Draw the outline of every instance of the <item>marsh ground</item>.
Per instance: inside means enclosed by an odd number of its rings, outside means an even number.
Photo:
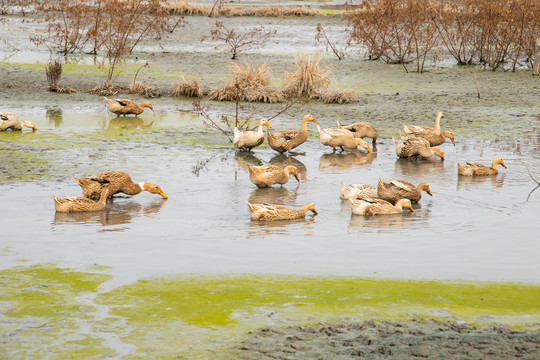
[[[224,18],[230,24],[252,26],[261,23],[278,30],[276,37],[259,50],[241,54],[239,61],[266,62],[273,68],[275,88],[283,85],[282,73],[293,70],[298,52],[320,53],[321,63],[331,68],[332,89],[354,89],[360,99],[352,104],[329,105],[314,101],[297,106],[271,122],[276,131],[297,128],[304,113],[312,113],[323,127],[333,127],[336,119],[342,122],[369,121],[381,131],[376,151],[370,157],[361,151],[334,153],[319,143],[315,128],[310,128],[310,137],[295,156],[279,156],[265,145],[251,154],[237,152],[219,132],[208,129],[196,115],[190,112],[192,100],[166,96],[179,76],[195,77],[206,88],[222,85],[228,78],[229,54],[199,39],[208,33],[216,19],[189,17],[186,27],[158,44],[149,42],[126,60],[116,81],[128,85],[138,68],[148,60],[151,66],[142,70],[137,79],[164,90],[166,95],[152,100],[157,113],[144,113],[136,119],[116,119],[108,113],[102,97],[87,92],[104,78],[104,72],[89,55],[68,57],[61,83],[80,90],[74,94],[57,94],[46,91],[45,65],[50,53],[34,48],[27,36],[40,27],[16,16],[2,23],[4,39],[18,48],[4,47],[0,67],[1,107],[37,124],[38,132],[0,133],[2,154],[0,181],[2,214],[2,277],[7,296],[2,299],[3,348],[9,358],[27,358],[40,356],[30,344],[41,343],[40,349],[50,351],[50,358],[115,356],[130,358],[142,353],[194,357],[221,356],[221,348],[269,349],[264,355],[275,354],[304,337],[306,350],[313,341],[343,350],[342,330],[356,335],[356,320],[410,318],[412,314],[485,326],[494,322],[534,331],[511,338],[501,326],[478,332],[479,336],[516,347],[515,357],[523,348],[525,358],[534,358],[538,350],[538,309],[516,299],[538,291],[540,245],[536,239],[540,202],[524,163],[537,179],[540,165],[540,82],[529,71],[495,72],[453,66],[446,60],[423,74],[405,72],[402,67],[366,61],[354,51],[341,62],[314,45],[315,25],[320,21],[337,36],[343,36],[345,24],[336,17],[288,19]],[[122,168],[137,180],[158,183],[170,198],[164,201],[148,194],[113,200],[101,214],[55,214],[50,195],[78,195],[80,190],[70,177]],[[414,214],[367,218],[351,216],[348,205],[339,200],[339,182],[376,184],[378,177],[430,183],[434,197],[423,197]],[[446,162],[415,163],[395,158],[392,140],[402,123],[432,124],[437,110],[445,112],[442,127],[454,131],[457,147],[445,143]],[[154,288],[144,278],[193,273],[202,274],[194,281],[207,285],[193,293],[209,292],[246,279],[227,279],[227,274],[269,274],[260,287],[266,292],[253,302],[251,287],[224,301],[224,318],[210,311],[214,302],[205,298],[176,300],[174,283],[189,288],[190,281],[156,281]],[[278,203],[294,207],[313,200],[320,215],[301,221],[265,225],[251,222],[245,201]],[[245,172],[246,164],[297,164],[302,182],[265,190],[254,189]],[[504,299],[508,303],[483,305],[478,294],[465,294],[459,305],[450,301],[457,290],[435,293],[433,284],[419,279],[464,281],[463,289],[479,287],[474,281],[486,281],[494,287],[509,282],[517,287],[494,293],[491,299]],[[323,276],[307,288],[336,280],[335,298],[309,301],[305,311],[301,296],[311,297],[289,284],[286,298],[264,302],[281,293],[278,276]],[[425,296],[402,299],[400,293],[386,299],[387,290],[363,293],[365,286],[341,286],[348,282],[336,276],[370,277],[384,285],[385,279],[396,278],[425,290]],[[502,156],[508,167],[496,177],[478,180],[457,177],[456,161],[490,163],[494,156]],[[340,331],[318,338],[305,335],[328,327],[299,328],[295,326],[332,320],[345,325],[331,325]],[[212,115],[233,114],[234,104],[202,100]],[[88,273],[76,280],[63,276],[89,270],[104,276],[86,291],[75,284],[91,284]],[[277,114],[283,105],[256,104],[255,118]],[[230,345],[257,328],[267,326],[282,337],[256,331],[243,345]],[[450,326],[405,323],[426,333]],[[494,358],[506,357],[505,349],[488,345]],[[285,309],[293,313],[280,322],[270,315]],[[41,271],[42,263],[56,263],[63,271]],[[177,306],[191,311],[175,310],[172,317],[157,311]],[[50,296],[38,312],[38,299],[24,294]],[[376,299],[369,311],[356,311],[368,299]],[[476,333],[468,327],[451,335],[458,337]],[[335,306],[337,299],[351,299],[355,305]],[[390,311],[381,311],[387,304],[404,305]],[[100,327],[109,330],[110,339],[98,334]],[[477,97],[475,75],[479,80],[481,99]],[[48,304],[66,304],[59,312]],[[355,354],[326,353],[346,358]],[[205,283],[217,273],[218,281]]]

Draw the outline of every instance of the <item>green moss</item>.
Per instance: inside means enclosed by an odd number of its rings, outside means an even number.
[[[18,267],[0,271],[0,311],[3,316],[0,331],[18,334],[6,345],[7,356],[16,352],[27,358],[39,358],[30,344],[38,342],[50,350],[49,358],[56,359],[68,358],[78,359],[95,357],[105,353],[114,356],[129,348],[123,358],[219,358],[228,347],[248,332],[269,325],[316,324],[321,321],[399,320],[417,318],[460,319],[473,324],[502,323],[513,327],[534,328],[540,320],[538,301],[540,297],[540,285],[486,282],[456,282],[379,279],[331,276],[241,275],[186,275],[143,279],[107,292],[99,292],[99,286],[111,276],[92,272],[74,271],[49,265],[37,265],[28,267]]]

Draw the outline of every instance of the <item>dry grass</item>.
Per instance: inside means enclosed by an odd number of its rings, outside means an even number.
[[[209,94],[209,98],[213,100],[224,101],[242,101],[255,102],[276,103],[284,100],[283,94],[277,90],[270,87],[271,75],[270,67],[266,64],[260,65],[258,64],[246,63],[244,64],[232,64],[229,69],[233,76],[230,82],[222,87],[212,89]]]
[[[133,81],[129,90],[129,93],[133,94],[137,94],[141,95],[146,98],[153,98],[160,97],[161,95],[161,91],[158,87],[145,85],[141,82],[137,81]]]
[[[189,97],[201,98],[204,96],[204,92],[196,79],[186,80],[183,75],[179,80],[179,81],[173,84],[173,90],[172,95],[176,97],[184,96]]]
[[[330,104],[332,103],[337,104],[351,103],[357,100],[357,97],[353,89],[349,89],[342,91],[326,91],[319,93],[316,97],[325,103]]]
[[[323,15],[319,10],[309,9],[302,6],[250,6],[228,5],[214,9],[214,15],[218,16],[237,17],[244,16],[267,17],[298,16],[319,16]],[[196,15],[203,16],[209,16],[213,6],[209,5],[192,4],[186,1],[178,1],[170,5],[170,13],[179,15],[190,16]]]
[[[297,62],[295,60],[296,70],[292,73],[285,73],[286,80],[284,88],[285,95],[290,98],[297,98],[310,99],[317,95],[322,89],[327,87],[329,83],[330,70],[321,66],[320,65],[317,56],[310,57],[309,55],[303,56],[299,54]]]
[[[119,85],[108,85],[105,83],[101,84],[99,84],[94,87],[90,92],[91,94],[95,94],[103,96],[111,96],[115,95],[119,93],[126,93],[130,90],[127,87]]]
[[[49,90],[53,89],[58,88],[58,83],[61,77],[62,73],[62,65],[59,61],[55,60],[54,62],[50,62],[47,66],[46,71],[47,80],[49,85]]]

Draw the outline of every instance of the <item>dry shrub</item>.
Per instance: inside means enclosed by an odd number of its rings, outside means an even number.
[[[49,86],[49,90],[53,89],[58,87],[58,83],[61,77],[62,73],[62,64],[57,60],[53,61],[55,62],[51,62],[47,65],[46,72],[47,79]]]
[[[204,92],[196,79],[186,80],[183,75],[179,81],[173,84],[173,91],[172,95],[178,97],[182,96],[200,98],[204,97]]]
[[[437,57],[436,50],[441,43],[456,60],[458,64],[465,65],[483,64],[493,70],[500,68],[512,71],[526,63],[532,67],[532,57],[534,50],[534,40],[540,33],[540,2],[536,0],[381,0],[377,2],[365,1],[353,10],[346,13],[345,17],[352,26],[349,42],[357,42],[366,47],[370,58],[381,59],[388,63],[400,63],[404,65],[410,62],[416,62],[417,71],[422,72],[427,56]]]
[[[125,86],[119,85],[109,85],[106,83],[102,83],[104,84],[98,84],[91,90],[90,91],[91,94],[95,94],[103,96],[110,96],[115,95],[119,93],[125,93],[129,92],[129,88]]]
[[[237,17],[244,16],[267,17],[298,16],[321,16],[322,14],[319,10],[309,9],[302,6],[246,6],[229,5],[225,6],[221,6],[216,10],[214,8],[214,15],[218,16]],[[192,15],[209,16],[215,6],[209,5],[192,4],[186,1],[178,1],[170,5],[170,13],[173,14],[189,16]]]
[[[353,89],[349,89],[342,91],[337,90],[335,91],[325,91],[318,94],[317,93],[317,97],[323,102],[328,104],[332,103],[337,104],[351,103],[357,100],[357,97]]]
[[[150,86],[146,85],[139,81],[133,81],[129,91],[132,94],[137,94],[141,95],[146,98],[154,98],[159,97],[161,96],[161,92],[159,88],[154,86]]]
[[[319,58],[315,55],[312,57],[299,55],[297,61],[295,61],[296,69],[294,73],[285,73],[286,80],[284,90],[285,95],[290,98],[298,98],[311,99],[323,88],[327,87],[329,83],[329,78],[330,70],[319,65]]]
[[[229,83],[225,86],[212,89],[209,94],[209,98],[213,100],[224,101],[241,101],[256,102],[275,103],[283,101],[284,98],[281,92],[270,87],[271,75],[270,67],[266,63],[262,65],[249,63],[243,64],[231,64],[229,69],[232,73],[233,77]]]

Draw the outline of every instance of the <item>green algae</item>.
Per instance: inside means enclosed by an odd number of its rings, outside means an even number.
[[[99,287],[111,278],[96,268],[86,271],[76,271],[45,264],[26,267],[21,266],[0,271],[0,282],[4,291],[0,294],[0,331],[11,334],[10,341],[0,340],[8,355],[16,352],[28,358],[40,358],[26,342],[37,341],[52,352],[50,358],[90,358],[105,354],[119,354],[118,348],[129,346],[137,350],[124,354],[125,358],[137,358],[148,356],[155,358],[169,358],[177,356],[189,358],[218,358],[224,356],[221,352],[249,332],[268,325],[316,324],[321,321],[402,320],[414,318],[460,319],[471,324],[502,323],[517,328],[534,328],[540,321],[538,302],[540,286],[527,284],[484,282],[472,282],[380,279],[334,276],[254,275],[184,275],[149,278],[105,292]],[[101,332],[118,335],[118,341],[105,343]]]

